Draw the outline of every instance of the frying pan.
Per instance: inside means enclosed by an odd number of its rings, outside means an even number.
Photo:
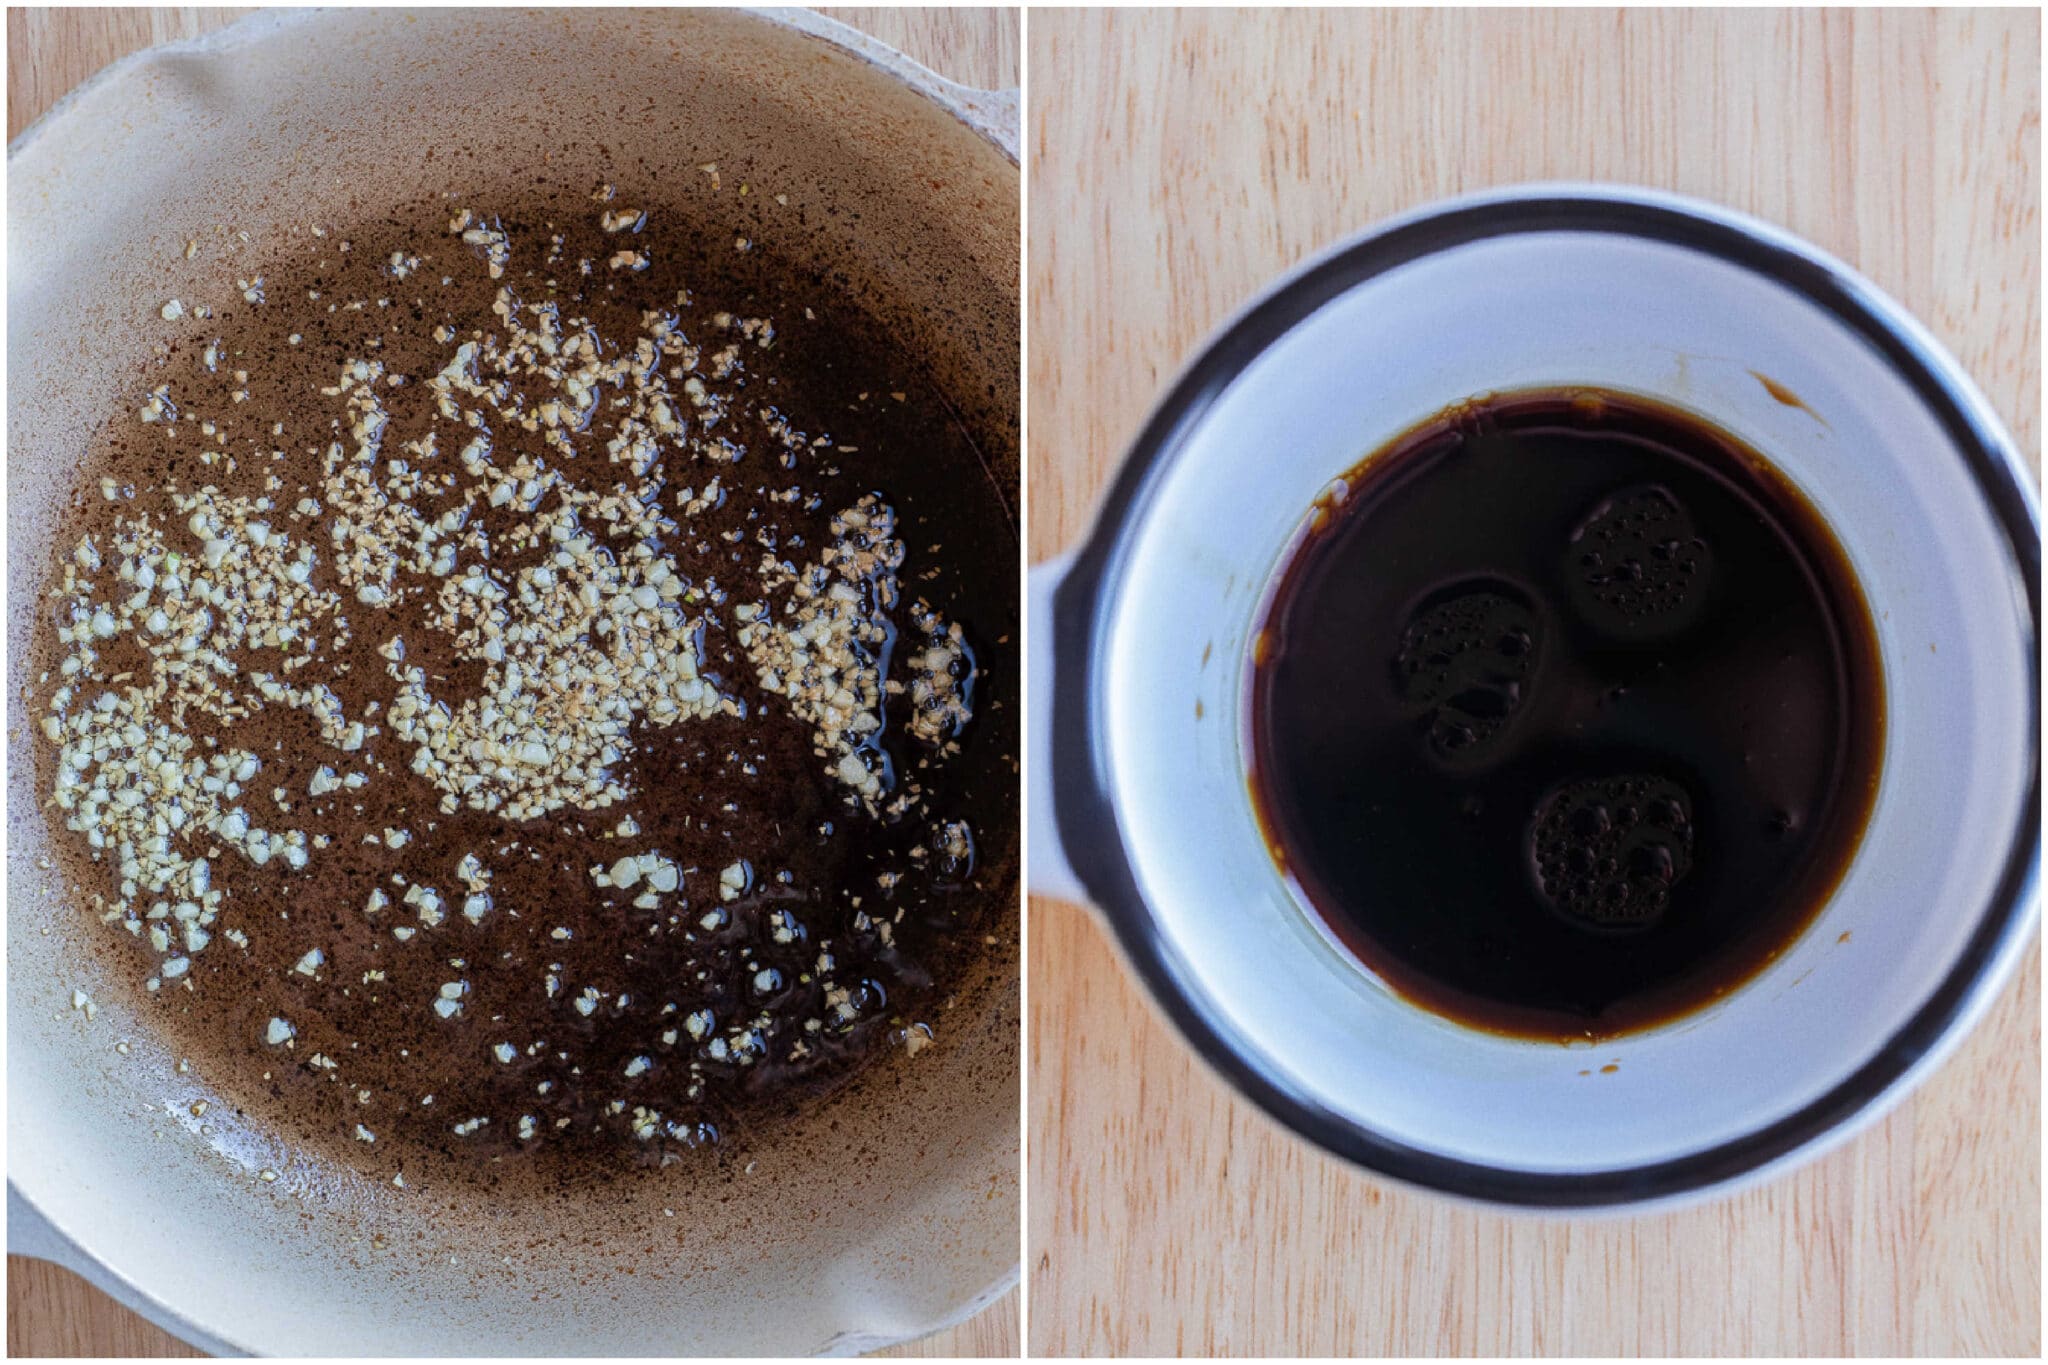
[[[41,583],[88,440],[132,382],[161,299],[217,292],[219,265],[184,260],[183,243],[221,224],[279,245],[289,223],[344,223],[393,202],[541,161],[600,180],[640,159],[675,174],[664,194],[829,273],[923,362],[983,440],[988,471],[1015,506],[1018,373],[1018,191],[1014,100],[959,88],[848,28],[801,11],[454,10],[262,12],[208,38],[138,53],[74,92],[10,148],[8,629],[12,659],[26,659]],[[15,676],[9,702],[9,1249],[59,1261],[183,1338],[218,1354],[785,1354],[869,1350],[959,1321],[1015,1284],[1019,1238],[1018,1012],[1014,897],[980,980],[960,983],[941,1041],[816,1113],[743,1179],[623,1181],[601,1198],[519,1206],[464,1190],[398,1190],[292,1150],[218,1101],[202,1121],[188,1112],[208,1087],[156,1041],[131,968],[98,959],[100,925],[64,896],[36,783],[27,677]],[[452,142],[477,150],[473,161],[426,155]],[[95,1018],[71,1007],[75,989],[96,1001]],[[719,164],[725,193],[695,167]]]

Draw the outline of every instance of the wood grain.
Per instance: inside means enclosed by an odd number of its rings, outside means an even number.
[[[1628,181],[1698,194],[1773,219],[1855,263],[1929,325],[1980,381],[2039,470],[2039,11],[1033,11],[1028,20],[1030,532],[1034,557],[1056,552],[1086,528],[1096,495],[1165,379],[1231,309],[1285,266],[1373,220],[1441,195],[1542,177]],[[1283,1134],[1204,1070],[1146,1004],[1092,919],[1074,907],[1033,901],[1030,938],[1030,1344],[1035,1354],[2039,1355],[2040,1343],[2040,975],[2033,960],[1954,1059],[1886,1122],[1838,1154],[1751,1193],[1669,1217],[1572,1223],[1478,1213],[1370,1180]]]
[[[10,140],[66,92],[113,60],[148,45],[205,33],[246,12],[221,8],[10,8],[7,13],[8,59],[8,136]],[[45,1262],[9,1256],[7,1342],[9,1356],[194,1356],[200,1353],[123,1308],[75,1276]],[[982,8],[902,10],[883,8],[830,8],[821,11],[900,49],[950,79],[981,88],[1011,86],[1017,83],[1020,25],[1017,11]],[[1013,1293],[965,1324],[880,1354],[895,1356],[1014,1357],[1019,1353],[1018,1296]]]

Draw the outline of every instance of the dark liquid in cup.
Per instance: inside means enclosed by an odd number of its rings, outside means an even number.
[[[1755,451],[1696,417],[1630,395],[1546,390],[1470,401],[1405,434],[1352,470],[1283,567],[1259,633],[1251,693],[1252,797],[1272,850],[1333,934],[1401,996],[1475,1028],[1535,1038],[1607,1037],[1653,1026],[1698,1009],[1748,981],[1802,934],[1846,871],[1873,806],[1883,750],[1883,682],[1872,619],[1847,557],[1817,511]]]

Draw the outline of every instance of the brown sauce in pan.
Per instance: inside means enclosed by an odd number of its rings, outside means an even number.
[[[169,843],[209,866],[203,946],[183,952],[177,906],[199,905],[189,881],[119,899],[120,854],[60,830],[78,900],[123,970],[154,983],[147,1009],[168,1044],[246,1118],[385,1178],[453,1171],[497,1182],[729,1157],[883,1059],[945,1044],[944,1005],[987,953],[1016,885],[1016,514],[946,395],[830,282],[719,232],[696,233],[626,187],[598,203],[587,185],[538,186],[494,202],[413,204],[376,223],[333,224],[258,265],[247,248],[222,267],[236,287],[180,306],[83,472],[54,580],[34,711],[67,725],[101,695],[147,679],[163,646],[142,606],[103,639],[84,678],[65,677],[60,627],[94,634],[94,611],[137,590],[119,575],[121,520],[148,517],[192,584],[235,507],[313,559],[302,585],[329,609],[283,645],[244,641],[230,685],[245,697],[254,671],[310,691],[317,682],[368,736],[345,748],[314,701],[219,715],[190,703],[171,727],[201,756],[247,753],[260,764],[213,806],[195,805]],[[424,727],[487,695],[506,665],[444,618],[444,591],[475,570],[504,591],[515,628],[550,631],[575,615],[574,591],[657,628],[618,668],[659,678],[566,799],[537,789],[521,767],[631,688],[609,675],[524,730],[485,718],[486,758],[454,756],[440,780],[414,763],[432,745],[395,723],[409,673],[430,700],[409,721]],[[557,370],[565,338],[587,331],[608,361],[651,333],[676,429],[609,456],[637,379],[601,381],[590,409],[552,424],[539,409],[560,385],[515,372],[493,398],[456,392],[452,419],[432,382],[464,339],[512,336],[496,306],[509,286],[529,333],[555,332]],[[466,511],[392,574],[342,577],[337,518],[358,529],[398,502],[419,513],[400,534]],[[843,633],[749,648],[745,603],[774,622],[817,597]],[[197,820],[232,808],[246,824],[304,841],[261,862]],[[67,772],[57,743],[38,744],[44,792],[124,771]],[[703,713],[662,715],[687,650]],[[374,396],[382,417],[367,461],[346,404]],[[515,475],[503,503],[489,489],[529,456],[547,470],[538,493]],[[588,496],[575,517],[538,524],[565,488]],[[554,563],[572,598],[547,598],[533,573]],[[495,810],[469,802],[462,770],[499,793]],[[366,472],[345,508],[334,496],[334,470]],[[460,209],[505,244],[448,230]],[[216,522],[193,529],[189,499],[205,489]],[[621,638],[615,626],[582,632],[599,657]],[[684,588],[664,597],[641,546]],[[241,524],[223,561],[253,554]],[[97,546],[97,569],[72,557],[81,537]],[[481,433],[487,467],[461,453]],[[357,361],[382,371],[351,386]]]
[[[1274,852],[1334,936],[1398,993],[1457,1021],[1503,1034],[1560,1039],[1613,1036],[1694,1012],[1750,979],[1802,934],[1846,871],[1874,803],[1884,738],[1882,679],[1872,618],[1848,560],[1820,515],[1754,451],[1690,415],[1620,394],[1527,392],[1474,401],[1403,435],[1357,468],[1284,567],[1267,609],[1252,679],[1252,796]]]

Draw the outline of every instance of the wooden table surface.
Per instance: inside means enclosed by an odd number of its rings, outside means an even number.
[[[73,86],[116,58],[151,44],[201,34],[233,20],[245,11],[213,8],[8,9],[8,136],[10,140]],[[199,1353],[110,1300],[77,1277],[44,1262],[8,1257],[7,1347],[9,1356],[191,1356]],[[1015,10],[971,9],[822,8],[824,12],[889,43],[951,79],[988,89],[1017,84],[1020,18]],[[1018,1296],[1013,1293],[966,1324],[881,1354],[911,1356],[1016,1356],[1019,1336]]]
[[[1705,196],[1781,223],[1857,265],[1929,325],[1975,375],[2039,469],[2039,13],[1679,11],[1031,12],[1028,21],[1030,539],[1034,558],[1056,553],[1088,526],[1094,498],[1162,385],[1203,336],[1280,269],[1366,223],[1441,195],[1523,179],[1618,179]],[[1574,1223],[1476,1213],[1365,1178],[1292,1139],[1211,1077],[1146,1003],[1096,924],[1078,908],[1034,901],[1030,928],[1030,1344],[1034,1354],[1185,1353],[1700,1355],[2040,1353],[2039,963],[2033,960],[1958,1054],[1884,1124],[1832,1156],[1751,1193],[1666,1217]]]

